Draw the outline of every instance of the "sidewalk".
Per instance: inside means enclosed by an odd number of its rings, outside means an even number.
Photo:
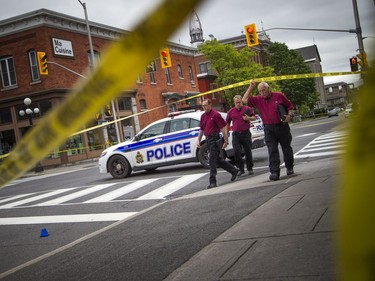
[[[71,172],[82,169],[94,167],[98,165],[98,159],[96,158],[92,158],[94,159],[89,159],[80,161],[73,163],[64,164],[54,167],[44,167],[44,170],[40,172],[36,172],[32,169],[28,171],[19,177],[19,178],[23,178],[41,176],[56,174],[63,173]]]
[[[300,163],[295,167],[296,176],[292,177],[283,177],[277,182],[268,182],[268,173],[253,178],[258,186],[276,184],[293,181],[293,185],[277,195],[215,239],[211,244],[204,248],[178,269],[168,276],[165,280],[300,280],[335,280],[335,269],[334,242],[336,233],[333,221],[334,211],[334,203],[338,196],[338,181],[341,173],[337,169],[339,160],[325,159],[321,161],[316,161]],[[245,188],[244,181],[237,181],[222,188],[218,188],[214,191],[221,192],[225,189],[231,190]]]

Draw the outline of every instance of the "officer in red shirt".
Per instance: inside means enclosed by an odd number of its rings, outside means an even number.
[[[244,175],[244,162],[242,158],[242,150],[245,153],[246,165],[249,175],[253,175],[253,167],[252,150],[251,152],[252,145],[252,141],[250,129],[250,121],[256,120],[254,112],[251,108],[247,106],[243,106],[242,99],[242,95],[236,95],[233,99],[235,106],[228,111],[226,119],[227,125],[227,130],[229,130],[230,123],[232,122],[232,132],[233,130],[232,138],[233,148],[235,153],[235,157],[236,165],[240,170],[238,176]]]
[[[209,185],[207,188],[212,188],[217,186],[216,180],[217,170],[217,166],[218,166],[229,172],[232,176],[231,181],[235,180],[239,171],[239,170],[229,163],[222,158],[220,156],[221,149],[225,149],[228,143],[228,133],[226,129],[226,123],[220,114],[216,110],[212,109],[212,103],[210,99],[206,99],[202,102],[202,106],[205,112],[201,115],[200,124],[200,129],[198,137],[198,148],[201,148],[201,141],[203,134],[205,135],[208,148],[209,152],[209,164],[210,168]],[[223,142],[221,142],[220,137],[220,130],[223,134]]]
[[[265,141],[268,148],[269,160],[270,180],[278,180],[280,176],[280,157],[278,148],[278,144],[280,144],[283,152],[284,160],[288,175],[294,174],[294,159],[293,150],[291,146],[292,136],[288,122],[291,122],[293,106],[283,93],[275,92],[270,92],[269,85],[265,82],[260,82],[258,85],[259,96],[251,96],[250,94],[257,84],[252,80],[242,99],[242,101],[252,108],[257,108],[264,123]]]

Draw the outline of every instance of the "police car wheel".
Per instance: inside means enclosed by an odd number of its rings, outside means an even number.
[[[198,160],[204,168],[209,168],[209,151],[207,145],[208,144],[203,144],[201,148],[199,149],[198,154]]]
[[[111,174],[113,178],[124,178],[128,177],[131,173],[132,170],[128,161],[123,157],[119,155],[114,155],[109,159],[108,166],[108,170],[110,174]]]

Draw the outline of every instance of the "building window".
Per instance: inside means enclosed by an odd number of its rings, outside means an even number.
[[[340,93],[342,93],[342,85],[339,85],[338,88]]]
[[[183,79],[183,74],[182,69],[180,64],[178,64],[177,67],[178,74],[180,79]]]
[[[211,73],[211,67],[210,62],[203,62],[205,63],[200,63],[199,66],[200,74],[209,73]]]
[[[156,84],[155,76],[155,72],[149,72],[150,82],[152,84]]]
[[[4,88],[15,86],[17,85],[16,78],[15,70],[14,65],[13,58],[11,57],[0,58],[0,68],[1,72],[2,84]]]
[[[146,101],[147,100],[141,99],[140,102],[140,107],[141,111],[146,111],[147,110]]]
[[[190,66],[188,67],[189,71],[189,77],[192,85],[195,85],[195,83],[192,67]]]
[[[143,83],[142,78],[140,74],[138,74],[137,78],[136,83],[140,84]]]
[[[10,108],[0,108],[0,124],[3,124],[12,123],[12,118]]]
[[[94,67],[98,65],[100,62],[100,54],[98,52],[94,51],[94,65],[92,65],[91,56],[91,52],[89,51],[87,52],[88,58],[88,62],[90,67]]]
[[[329,86],[328,91],[331,95],[333,93],[333,89],[334,88],[330,87]]]
[[[6,131],[0,131],[0,155],[6,154],[10,152],[11,149],[15,146],[16,142],[15,138],[15,134],[13,130],[8,130]]]
[[[47,112],[48,112],[52,109],[52,105],[51,101],[47,100],[39,102],[37,107],[40,109],[40,115],[43,116],[47,114]]]
[[[119,111],[127,111],[132,109],[131,106],[131,99],[130,97],[127,97],[123,98],[118,98],[117,101],[119,109]]]
[[[165,68],[165,72],[166,76],[167,84],[171,85],[172,83],[170,74],[169,69],[170,68]]]
[[[28,52],[29,64],[30,64],[31,80],[32,82],[41,80],[40,79],[40,78],[37,61],[36,54],[35,50],[31,50]]]
[[[81,154],[84,153],[83,144],[83,142],[80,134],[75,136],[71,137],[66,140],[66,144],[67,154],[69,156],[77,154]]]

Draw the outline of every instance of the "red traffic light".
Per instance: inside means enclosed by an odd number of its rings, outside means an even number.
[[[249,33],[253,33],[253,28],[251,26],[247,28],[247,32]]]
[[[164,57],[166,57],[167,56],[167,52],[165,51],[161,51],[161,55]]]

